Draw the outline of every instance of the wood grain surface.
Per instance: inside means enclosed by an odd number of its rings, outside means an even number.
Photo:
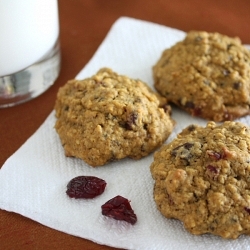
[[[239,36],[244,44],[250,44],[250,34],[249,30],[250,18],[250,0],[244,0],[153,0],[59,0],[60,30],[60,38],[62,54],[62,66],[59,78],[52,87],[40,96],[29,102],[10,108],[0,109],[0,166],[34,133],[43,122],[52,110],[55,102],[55,97],[59,87],[65,84],[67,80],[74,78],[77,74],[91,58],[96,50],[103,40],[113,23],[121,16],[126,16],[149,21],[161,24],[186,31],[193,30],[203,30],[211,32],[219,32],[231,36]],[[44,226],[36,222],[14,213],[0,210],[0,249],[9,249],[13,250],[20,249],[44,250],[49,249],[77,249],[101,250],[115,249],[110,247],[99,245],[90,241],[69,235]]]

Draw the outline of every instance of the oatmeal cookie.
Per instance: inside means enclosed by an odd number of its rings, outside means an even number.
[[[83,80],[69,80],[58,92],[55,107],[57,120],[55,126],[56,131],[59,135],[65,151],[65,155],[80,158],[93,167],[103,165],[108,162],[128,157],[135,159],[139,159],[147,155],[164,143],[172,131],[174,123],[170,116],[171,107],[166,104],[166,99],[155,93],[142,81],[131,79],[125,76],[119,75],[110,69],[104,68],[98,71],[96,75]]]
[[[184,40],[177,43],[164,51],[159,60],[153,68],[154,82],[156,89],[171,102],[175,104],[192,115],[215,121],[223,121],[230,120],[250,114],[250,51],[242,45],[239,38],[233,38],[217,33],[210,33],[199,31],[190,31],[186,36]]]
[[[250,129],[241,123],[232,121],[227,121],[220,125],[217,125],[213,122],[208,122],[206,128],[195,125],[190,125],[179,134],[172,142],[167,145],[162,146],[160,150],[155,153],[153,162],[151,165],[151,173],[155,181],[154,194],[154,199],[160,212],[166,217],[178,219],[183,222],[185,228],[193,234],[197,235],[209,233],[223,237],[235,239],[242,234],[250,234]]]

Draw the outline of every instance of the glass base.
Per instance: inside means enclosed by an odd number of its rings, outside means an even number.
[[[52,85],[59,75],[60,69],[61,58],[59,41],[58,40],[54,47],[38,62],[23,70],[8,76],[0,77],[0,108],[9,107],[25,102],[34,98],[38,96],[44,92]]]

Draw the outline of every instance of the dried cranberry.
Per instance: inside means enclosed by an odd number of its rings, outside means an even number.
[[[199,107],[195,107],[191,113],[193,116],[201,116],[202,112],[202,109]]]
[[[214,180],[218,177],[220,170],[217,168],[211,165],[208,165],[206,168],[206,173],[208,176],[209,177]]]
[[[208,165],[207,168],[208,170],[216,174],[218,173],[218,169],[215,167],[211,165]]]
[[[235,117],[234,118],[233,114],[230,114],[227,110],[225,111],[223,116],[224,120],[229,121],[233,120]]]
[[[211,150],[207,150],[207,153],[210,158],[217,161],[221,159],[222,157],[223,156],[219,153]]]
[[[127,199],[119,195],[111,199],[101,206],[103,216],[104,215],[110,217],[117,220],[123,220],[127,222],[132,224],[132,225],[136,223],[137,219],[137,217],[130,205],[130,203]]]
[[[206,152],[210,159],[211,158],[213,160],[217,161],[221,159],[229,159],[233,157],[234,157],[234,156],[233,152],[229,151],[227,148],[223,148],[222,150],[223,151],[219,153],[212,150],[207,150]]]
[[[74,178],[68,183],[66,192],[69,197],[78,199],[79,198],[93,198],[103,193],[105,189],[106,185],[105,181],[97,177],[91,176],[79,176]]]

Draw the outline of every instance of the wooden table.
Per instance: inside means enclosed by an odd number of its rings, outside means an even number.
[[[43,122],[52,110],[55,102],[55,97],[59,87],[66,83],[67,80],[74,78],[77,74],[91,58],[109,30],[114,21],[121,16],[127,16],[150,21],[186,31],[193,30],[205,30],[211,32],[220,32],[230,36],[239,36],[243,43],[250,44],[250,0],[244,0],[152,0],[59,0],[60,30],[60,37],[62,53],[62,66],[59,78],[51,88],[43,94],[35,99],[26,103],[10,108],[0,109],[0,166],[30,137]],[[0,210],[0,248],[13,250],[18,249],[46,250],[47,249],[90,249],[94,250],[101,249],[105,250],[114,248],[99,245],[84,239],[79,238],[51,229],[20,215]]]

